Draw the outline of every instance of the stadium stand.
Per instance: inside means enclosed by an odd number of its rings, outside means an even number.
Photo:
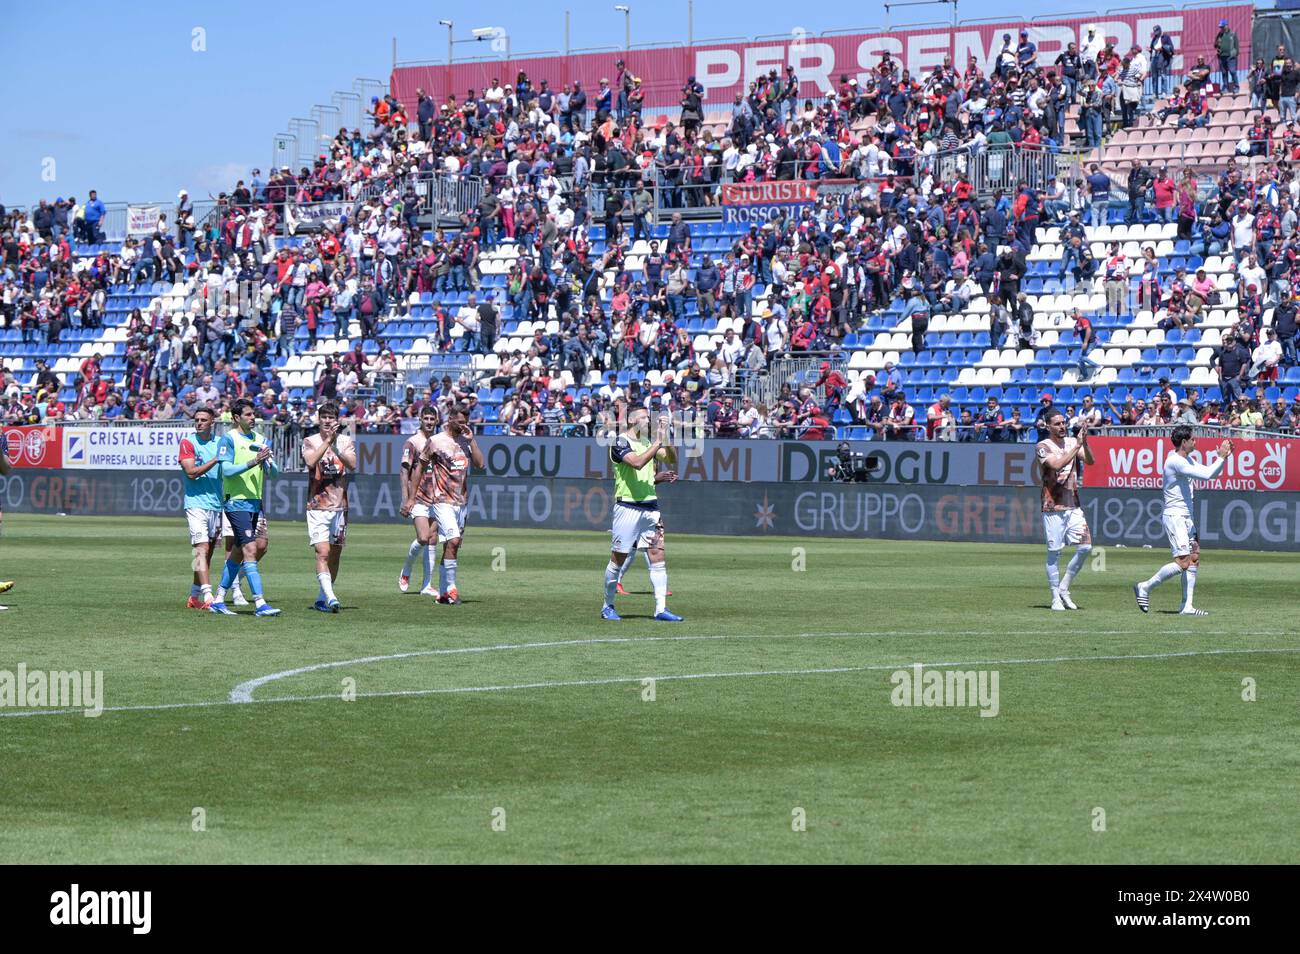
[[[657,114],[643,123],[638,102],[586,104],[528,80],[439,104],[422,92],[409,113],[391,93],[372,102],[369,132],[343,129],[313,166],[251,175],[199,220],[184,192],[150,236],[119,242],[102,235],[102,206],[68,199],[0,212],[4,267],[0,277],[0,415],[5,423],[184,417],[200,404],[253,395],[266,418],[289,426],[309,422],[316,400],[338,398],[361,428],[394,430],[426,404],[465,399],[488,432],[588,434],[617,397],[666,407],[718,435],[851,439],[1030,440],[1034,416],[1048,403],[1080,416],[1138,424],[1194,419],[1295,431],[1300,425],[1300,372],[1294,348],[1299,184],[1288,164],[1300,154],[1294,118],[1295,65],[1283,54],[1279,73],[1260,63],[1240,93],[1193,68],[1170,96],[1156,96],[1144,52],[1101,50],[1095,60],[1023,66],[1025,39],[987,76],[974,64],[906,78],[886,56],[862,88],[845,76],[833,96],[800,102],[775,70],[727,113],[705,112],[696,83],[685,82],[677,123]],[[814,191],[792,215],[761,226],[719,219],[722,189],[766,181],[806,185]],[[1146,84],[1148,95],[1130,111],[1120,87]],[[1088,111],[1100,111],[1102,142],[1093,148]],[[636,89],[636,77],[618,67],[614,89]],[[429,194],[459,196],[449,207],[430,208]],[[319,222],[310,216],[324,202],[341,208]],[[1027,182],[1009,169],[1055,172]]]

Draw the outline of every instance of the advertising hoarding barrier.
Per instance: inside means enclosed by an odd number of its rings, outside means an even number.
[[[680,482],[666,489],[661,503],[669,534],[943,540],[970,542],[1042,544],[1043,536],[1038,493],[1033,487],[854,484]],[[113,471],[23,470],[0,479],[0,502],[6,512],[106,516],[167,516],[176,520],[179,542],[184,538],[182,476]],[[471,527],[508,527],[609,532],[610,481],[575,478],[497,479],[484,476],[470,480],[467,521]],[[1266,495],[1208,491],[1197,494],[1195,515],[1202,545],[1206,548],[1300,551],[1300,494],[1281,492]],[[1159,493],[1148,490],[1100,489],[1084,492],[1083,503],[1096,545],[1166,548]],[[396,477],[360,476],[350,486],[351,523],[406,523],[400,514],[400,490]],[[303,519],[307,491],[307,475],[290,473],[268,483],[267,506],[271,522]],[[593,542],[593,554],[608,544]]]

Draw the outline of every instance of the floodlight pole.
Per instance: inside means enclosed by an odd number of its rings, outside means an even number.
[[[958,22],[958,0],[904,0],[904,2],[885,3],[884,8],[886,15],[886,28],[889,28],[889,11],[895,7],[906,7],[925,6],[939,4],[952,4],[952,26],[955,32]]]

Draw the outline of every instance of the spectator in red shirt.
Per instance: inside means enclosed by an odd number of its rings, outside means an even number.
[[[80,377],[77,386],[79,394],[99,376],[102,363],[102,355],[96,352],[93,356],[84,360],[79,367]]]
[[[1177,184],[1166,168],[1162,168],[1153,182],[1155,197],[1155,207],[1158,217],[1165,222],[1175,222],[1177,215]]]
[[[843,396],[848,387],[848,382],[838,370],[832,368],[829,362],[822,362],[820,366],[820,372],[819,376],[814,384],[814,388],[824,387],[828,405],[837,408],[842,402]]]

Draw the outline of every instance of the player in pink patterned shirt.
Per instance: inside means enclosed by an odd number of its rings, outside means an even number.
[[[430,507],[423,504],[415,504],[410,515],[415,529],[415,539],[411,544],[398,581],[399,592],[408,593],[411,572],[416,559],[421,557],[424,570],[423,581],[419,594],[439,598],[439,592],[432,586],[434,565],[436,558],[436,527]],[[400,466],[400,475],[403,500],[411,496],[410,478],[416,464],[428,441],[438,433],[439,416],[435,406],[429,405],[421,409],[419,430],[404,443]],[[432,484],[432,474],[426,474],[423,481],[427,484]]]
[[[1091,551],[1090,531],[1078,497],[1081,465],[1094,463],[1094,457],[1088,443],[1088,426],[1086,422],[1082,425],[1077,439],[1069,435],[1068,421],[1063,413],[1054,409],[1046,419],[1049,437],[1039,442],[1036,449],[1042,487],[1042,512],[1048,551],[1046,567],[1052,601],[1050,609],[1058,611],[1077,609],[1070,594],[1070,586]],[[1060,553],[1067,544],[1075,544],[1076,550],[1063,575],[1059,571]]]
[[[467,412],[462,405],[454,405],[447,413],[444,429],[429,440],[419,457],[410,478],[402,510],[403,515],[410,515],[418,503],[429,507],[437,524],[439,539],[443,545],[438,602],[453,605],[460,603],[456,582],[457,555],[465,524],[468,480],[471,466],[482,468],[486,461],[467,422]],[[432,473],[433,479],[431,487],[424,479],[427,473]]]
[[[332,585],[338,576],[342,549],[345,542],[348,504],[347,497],[347,478],[357,470],[356,448],[352,438],[340,432],[337,406],[327,402],[318,409],[319,432],[303,440],[301,451],[309,476],[306,516],[310,543],[315,550],[317,576],[321,588],[313,607],[320,612],[339,613],[340,605]]]

